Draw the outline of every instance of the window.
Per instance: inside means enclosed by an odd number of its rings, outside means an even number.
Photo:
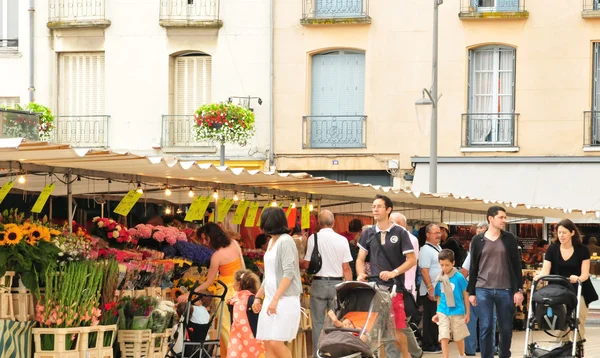
[[[363,0],[315,0],[315,16],[318,18],[347,18],[358,17],[363,14]]]
[[[364,92],[365,70],[365,53],[358,51],[340,50],[314,55],[312,61],[312,77],[311,116],[304,118],[310,120],[310,147],[314,148],[325,147],[342,147],[349,148],[364,147]]]
[[[18,0],[0,0],[0,51],[5,50],[16,50],[18,47]]]
[[[593,111],[600,111],[600,43],[594,43],[593,60],[593,97],[592,101]]]
[[[495,144],[510,145],[514,142],[515,122],[514,104],[515,100],[515,52],[514,48],[498,46],[490,46],[471,50],[469,56],[469,111],[467,121],[469,144],[478,145]]]
[[[20,103],[20,98],[18,97],[0,97],[0,108],[8,107],[9,108],[14,108],[15,105]]]
[[[104,88],[104,80],[105,56],[103,52],[93,52],[89,53],[61,53],[59,57],[59,99],[58,112],[60,116],[103,115],[105,111],[104,102],[105,97]]]
[[[178,56],[175,61],[175,99],[174,104],[175,114],[180,115],[192,115],[198,107],[211,102],[211,79],[212,65],[211,56],[208,55],[195,53]]]
[[[475,7],[477,8],[479,12],[496,11],[519,11],[519,0],[471,0]]]

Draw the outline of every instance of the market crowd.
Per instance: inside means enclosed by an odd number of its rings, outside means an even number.
[[[374,281],[380,289],[397,291],[392,296],[390,314],[395,325],[395,340],[384,345],[386,357],[420,358],[424,352],[448,354],[451,339],[457,346],[460,357],[475,356],[478,351],[482,358],[510,358],[514,313],[524,302],[522,263],[523,259],[518,239],[506,229],[507,215],[505,208],[495,205],[488,209],[485,222],[478,224],[476,234],[465,246],[451,236],[448,225],[441,223],[432,223],[423,228],[421,240],[407,230],[406,216],[393,211],[393,203],[387,196],[377,195],[372,204],[373,225],[364,225],[360,219],[351,220],[347,232],[337,234],[334,230],[335,216],[326,209],[318,214],[319,230],[312,235],[291,235],[283,208],[267,207],[261,214],[260,227],[264,234],[257,237],[256,247],[265,249],[263,282],[245,268],[240,246],[216,224],[210,223],[197,230],[197,240],[216,251],[211,258],[207,279],[197,290],[206,290],[218,278],[229,286],[227,299],[233,308],[221,322],[222,357],[257,357],[264,352],[267,358],[293,356],[285,343],[296,338],[302,313],[300,298],[302,291],[301,271],[311,268],[315,248],[320,255],[321,265],[313,276],[310,293],[310,316],[312,320],[312,348],[316,358],[325,319],[328,315],[336,327],[363,328],[332,313],[336,308],[336,285],[345,281]],[[528,259],[543,264],[534,281],[551,274],[566,277],[573,284],[582,282],[582,302],[579,313],[581,338],[585,338],[585,323],[589,304],[599,298],[590,281],[590,252],[574,223],[565,218],[556,225],[556,240],[548,246],[542,242],[535,245],[532,254]],[[369,337],[360,336],[361,341],[368,342]],[[184,295],[179,298],[183,302],[188,298]]]

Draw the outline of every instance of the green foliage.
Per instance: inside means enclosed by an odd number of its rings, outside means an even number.
[[[253,112],[244,107],[229,103],[220,103],[216,104],[209,104],[201,106],[194,115],[195,119],[194,132],[198,140],[207,140],[222,143],[230,143],[245,146],[255,133],[255,117]]]

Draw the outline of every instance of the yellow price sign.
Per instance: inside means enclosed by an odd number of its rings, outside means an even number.
[[[256,218],[257,213],[259,206],[259,202],[255,201],[251,203],[250,204],[245,222],[245,227],[254,227],[254,225]]]
[[[0,203],[3,201],[14,185],[14,181],[12,181],[5,183],[0,190]]]
[[[223,199],[223,200],[222,204],[219,204],[218,222],[223,222],[229,211],[231,207],[234,203],[234,199]]]
[[[208,219],[209,222],[214,222],[214,210],[210,215]]]
[[[211,200],[211,196],[201,196],[194,199],[188,211],[184,220],[190,222],[196,220],[202,220],[205,213]]]
[[[48,199],[55,187],[54,183],[46,185],[40,194],[33,207],[31,210],[34,213],[40,213],[45,205]]]
[[[250,203],[249,201],[243,200],[238,205],[235,212],[234,217],[232,221],[232,224],[238,225],[242,223],[242,220]]]
[[[307,204],[302,207],[302,211],[301,228],[304,229],[309,229],[310,227],[310,214],[309,205]]]
[[[124,198],[120,202],[114,210],[113,212],[122,216],[127,216],[133,207],[141,197],[143,193],[140,193],[135,190],[130,190]]]

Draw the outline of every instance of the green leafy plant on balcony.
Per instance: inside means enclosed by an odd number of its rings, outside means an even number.
[[[10,110],[29,111],[33,113],[39,114],[39,118],[18,113],[5,113],[4,131],[3,135],[14,137],[22,137],[30,139],[38,139],[42,141],[49,140],[54,129],[54,116],[49,108],[43,105],[33,102],[31,102],[25,106],[17,104],[13,107],[8,106],[0,107]]]
[[[255,133],[255,117],[253,112],[244,107],[229,103],[220,103],[216,104],[209,104],[201,106],[194,114],[194,132],[197,140],[205,140],[223,143],[238,144],[242,146],[246,145]]]

